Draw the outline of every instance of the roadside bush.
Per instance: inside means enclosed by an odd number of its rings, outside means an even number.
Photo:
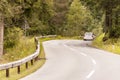
[[[102,34],[95,38],[94,42],[93,40],[93,45],[100,47],[104,46],[103,45],[103,39],[105,35],[105,33],[102,33]]]
[[[98,48],[112,52],[118,54],[120,54],[120,39],[118,38],[113,38],[109,39],[107,36],[108,39],[104,41],[101,40],[107,35],[104,34],[102,34],[96,38],[93,42],[93,46],[97,47]]]
[[[11,48],[18,44],[20,39],[23,34],[23,32],[20,28],[16,27],[12,27],[14,28],[7,28],[5,31],[4,45],[5,50],[7,48]]]

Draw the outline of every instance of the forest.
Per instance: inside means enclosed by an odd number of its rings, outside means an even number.
[[[109,39],[118,39],[120,36],[120,1],[118,0],[1,0],[0,3],[0,48],[2,52],[3,41],[4,43],[4,49],[10,48],[14,46],[18,43],[21,36],[32,36],[49,35],[53,35],[70,36],[68,37],[75,36],[84,36],[82,35],[86,32],[94,32],[95,35],[98,36],[103,33],[105,33],[105,35],[103,39],[103,41],[105,41]],[[0,53],[1,55],[3,52]]]

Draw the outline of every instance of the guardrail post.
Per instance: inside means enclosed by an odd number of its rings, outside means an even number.
[[[18,66],[17,69],[18,69],[17,73],[20,74],[20,66]]]
[[[26,62],[26,63],[25,66],[26,64],[26,69],[28,69],[28,62]]]
[[[31,65],[33,65],[33,58],[31,61]]]
[[[38,55],[35,59],[36,62],[38,59]]]
[[[10,68],[6,69],[6,77],[9,77],[9,69]]]

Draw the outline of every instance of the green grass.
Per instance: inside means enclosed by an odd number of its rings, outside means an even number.
[[[93,46],[107,51],[112,52],[116,54],[120,54],[120,39],[108,39],[107,41],[103,42],[102,40],[104,36],[104,34],[102,34],[96,38],[93,42]]]
[[[69,40],[72,39],[76,39],[74,40],[78,39],[76,40],[80,39],[78,40],[83,39],[79,36],[69,37],[59,36],[55,36],[57,37],[49,38],[41,38],[40,40],[41,42],[51,40],[58,40],[69,39]]]
[[[105,34],[104,33],[95,38],[94,42],[93,40],[93,44],[95,47],[99,47],[102,48],[104,45],[103,40],[102,40]]]
[[[37,70],[38,68],[42,67],[42,66],[45,62],[45,55],[43,47],[41,45],[41,51],[39,52],[41,52],[39,56],[39,58],[43,58],[35,62],[34,63],[33,67],[30,63],[29,61],[29,65],[28,69],[25,68],[25,64],[21,65],[21,73],[19,74],[17,74],[17,68],[14,68],[10,69],[10,76],[11,77],[7,78],[6,77],[5,73],[6,75],[5,70],[0,71],[0,80],[17,80],[21,78],[26,76],[27,75],[28,75],[33,72]]]
[[[18,60],[27,56],[31,54],[35,51],[35,45],[34,38],[22,37],[19,42],[18,45],[14,46],[13,48],[9,48],[5,49],[4,53],[6,54],[1,57],[3,58],[0,58],[0,63],[5,63]]]
[[[82,37],[80,36],[76,36],[70,37],[58,36],[57,35],[56,39],[82,39]]]

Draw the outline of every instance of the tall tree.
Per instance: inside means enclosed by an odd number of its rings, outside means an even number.
[[[52,17],[50,22],[51,30],[52,34],[61,34],[61,32],[62,32],[64,27],[62,26],[65,24],[66,20],[66,15],[68,11],[70,1],[68,0],[53,0],[54,2],[54,9],[55,13],[53,17]]]
[[[7,0],[3,0],[1,1],[0,2],[0,55],[3,55],[3,46],[4,32],[4,18],[7,17],[13,16],[12,15],[11,6],[8,2]]]
[[[116,18],[116,23],[118,22],[117,19],[118,16],[117,11],[115,15],[113,14],[115,13],[114,10],[115,9],[120,5],[120,1],[118,0],[80,0],[87,6],[89,6],[89,9],[90,7],[92,12],[92,9],[96,11],[95,12],[94,14],[100,12],[101,10],[104,15],[105,13],[104,27],[103,26],[104,30],[104,31],[108,36],[109,38],[114,37],[119,37],[119,35],[114,33],[117,31],[116,30],[116,27],[118,30],[118,26],[115,27],[114,24],[115,22],[114,22]]]
[[[83,6],[79,0],[73,0],[73,1],[69,9],[67,16],[67,21],[64,31],[66,35],[73,36],[77,36],[81,35],[86,31],[91,31],[92,27],[93,29],[92,22],[92,17],[90,11],[84,6]]]

